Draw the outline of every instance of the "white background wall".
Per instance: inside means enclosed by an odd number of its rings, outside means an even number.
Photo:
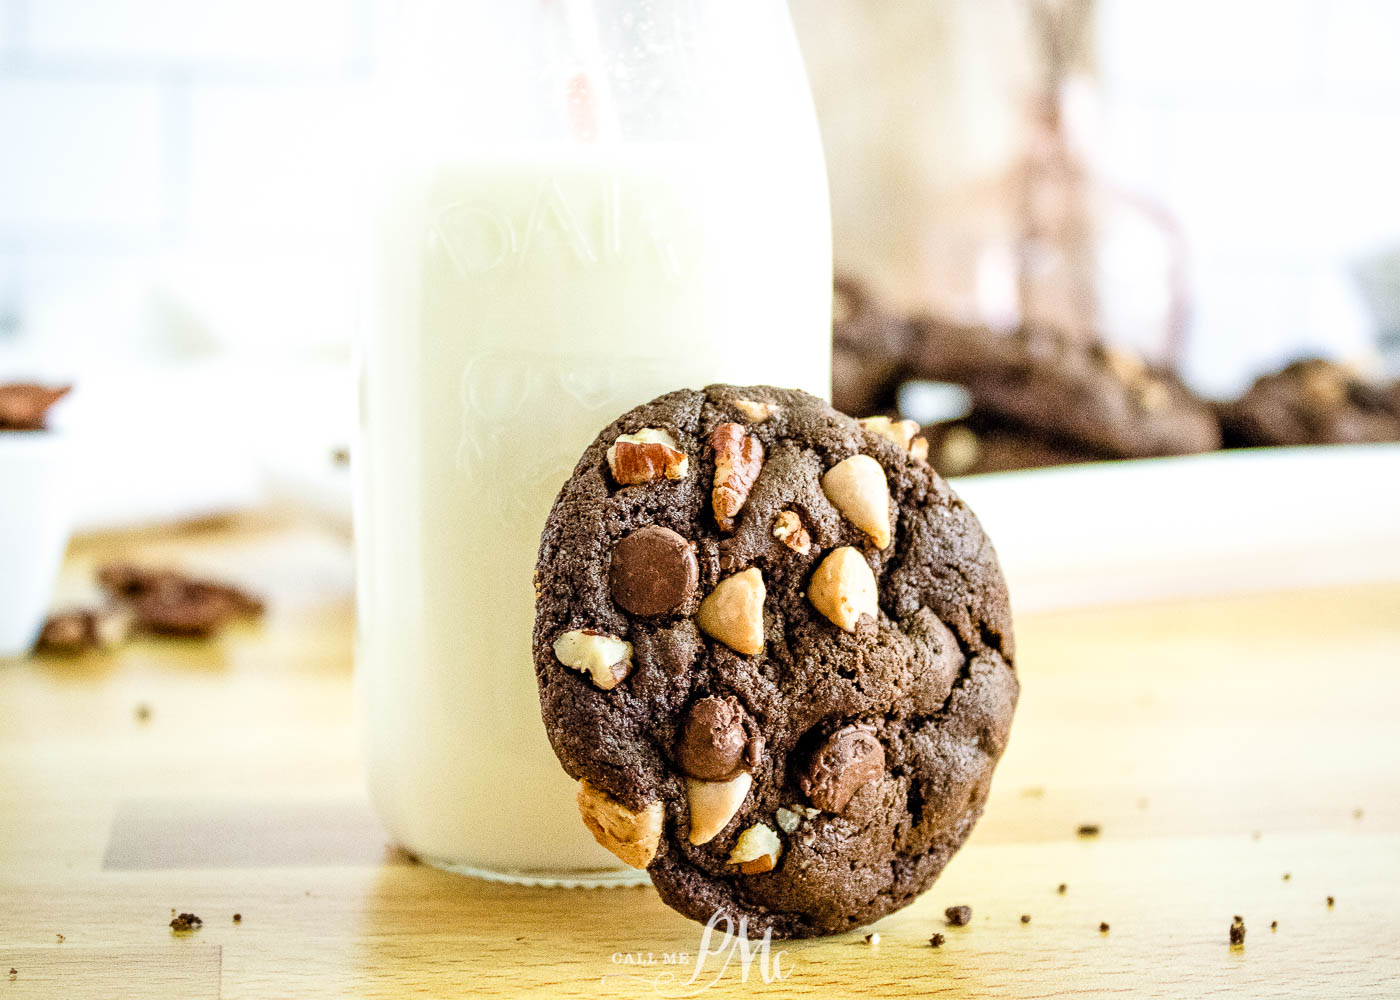
[[[36,344],[49,355],[291,350],[323,356],[342,356],[354,315],[354,289],[344,251],[355,213],[354,149],[366,135],[358,110],[374,61],[374,0],[0,0],[0,342]],[[1374,326],[1350,275],[1355,259],[1400,239],[1400,0],[1100,0],[1099,52],[1104,89],[1101,145],[1105,169],[1124,186],[1156,196],[1176,209],[1191,241],[1195,300],[1189,371],[1206,388],[1228,392],[1253,369],[1315,347],[1353,355],[1368,349]],[[826,0],[793,0],[802,24]]]

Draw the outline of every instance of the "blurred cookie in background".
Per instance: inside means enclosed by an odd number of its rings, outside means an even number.
[[[913,354],[919,375],[958,382],[969,390],[975,410],[1021,427],[1043,439],[1064,442],[1106,457],[1134,458],[1210,451],[1221,446],[1220,428],[1213,410],[1170,371],[1150,365],[1132,353],[1100,343],[1085,343],[1039,327],[1003,334],[923,321],[913,324],[919,339]]]
[[[833,382],[832,401],[835,408],[850,415],[863,416],[894,410],[897,386],[908,376],[907,354],[909,349],[910,329],[907,321],[880,306],[863,283],[849,277],[837,277],[833,290]]]
[[[1400,391],[1394,385],[1387,389],[1366,380],[1350,366],[1319,358],[1297,360],[1279,371],[1261,376],[1239,400],[1221,407],[1221,420],[1228,444],[1239,446],[1334,444],[1395,441],[1400,439]]]
[[[928,460],[941,475],[950,477],[1063,465],[1102,460],[1106,457],[1068,442],[1049,440],[1026,429],[983,414],[976,414],[964,419],[925,426],[921,432],[928,442]]]

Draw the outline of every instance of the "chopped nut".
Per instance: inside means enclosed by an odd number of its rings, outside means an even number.
[[[589,674],[594,684],[604,690],[611,690],[627,677],[632,667],[632,644],[621,639],[592,629],[568,630],[554,640],[553,648],[556,658],[567,667]]]
[[[883,549],[890,544],[891,536],[889,508],[890,494],[884,470],[876,460],[867,455],[857,454],[838,463],[823,476],[821,484],[824,493],[836,508],[858,528],[870,536],[878,548]]]
[[[775,811],[775,820],[782,831],[789,834],[793,833],[802,823],[802,817],[795,812],[783,807],[778,807]]]
[[[1146,366],[1139,356],[1114,347],[1105,347],[1101,353],[1106,366],[1114,376],[1122,382],[1129,383],[1136,382],[1146,375]]]
[[[865,942],[870,945],[874,946],[878,946],[880,939],[880,934],[877,932],[873,932],[865,936]]]
[[[739,866],[741,872],[745,874],[759,874],[775,869],[783,847],[776,832],[766,825],[759,823],[750,827],[741,833],[729,856],[729,863]]]
[[[974,467],[980,456],[980,443],[975,433],[965,426],[953,426],[946,431],[940,444],[938,466],[939,470],[946,475],[953,476],[962,475]]]
[[[853,634],[862,614],[878,618],[877,590],[873,573],[861,553],[853,547],[844,546],[833,551],[820,563],[809,584],[808,597],[812,604],[837,626]]]
[[[742,772],[734,778],[721,782],[711,782],[690,778],[686,780],[687,798],[690,810],[690,822],[689,839],[692,844],[700,845],[709,842],[723,830],[737,812],[747,796],[752,784],[752,776],[747,772]]]
[[[920,426],[916,421],[908,419],[893,420],[886,416],[875,416],[860,419],[859,422],[863,429],[889,439],[906,451],[911,450],[915,439],[920,430]]]
[[[762,401],[743,399],[735,399],[732,404],[751,422],[760,423],[766,421],[778,407],[774,404]]]
[[[1164,383],[1155,379],[1148,379],[1137,387],[1135,391],[1138,402],[1142,409],[1150,413],[1160,412],[1167,407],[1170,401],[1169,393]]]
[[[919,435],[912,439],[909,448],[910,456],[918,461],[927,462],[929,451],[929,443],[926,437]]]
[[[630,809],[605,791],[584,780],[579,783],[577,801],[582,819],[598,843],[610,851],[626,864],[636,868],[645,868],[655,856],[659,845],[664,815],[661,801],[653,801],[640,811]]]
[[[633,434],[621,434],[607,451],[607,461],[614,479],[621,487],[653,481],[662,477],[673,480],[683,479],[688,471],[688,457],[679,448],[673,436],[663,429],[644,428]]]
[[[804,526],[800,517],[795,511],[789,509],[779,512],[775,518],[772,533],[774,537],[799,555],[807,555],[811,548],[811,536]]]
[[[741,654],[754,655],[762,652],[764,645],[763,605],[765,597],[765,588],[761,571],[754,566],[721,581],[702,602],[696,617],[697,624],[702,631]]]
[[[736,423],[724,423],[715,428],[710,438],[716,461],[712,501],[716,521],[724,532],[734,531],[734,519],[746,501],[750,491],[761,470],[764,454],[761,442],[753,436],[746,434],[743,426]]]

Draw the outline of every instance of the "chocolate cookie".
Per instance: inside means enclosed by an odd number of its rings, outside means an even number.
[[[922,319],[915,322],[912,368],[916,376],[960,383],[969,389],[976,410],[1027,429],[1047,440],[1062,442],[1108,457],[1132,458],[1210,451],[1220,446],[1220,429],[1215,413],[1171,372],[1150,365],[1131,353],[1100,343],[1087,344],[1044,328],[1027,328],[1008,334]]]
[[[1241,399],[1223,408],[1221,420],[1230,444],[1246,446],[1362,443],[1400,440],[1400,398],[1365,380],[1345,365],[1317,358],[1295,361],[1280,371],[1260,377]]]
[[[941,475],[950,477],[1065,465],[1104,460],[1113,457],[1098,454],[1072,442],[1053,439],[983,413],[973,413],[965,419],[927,426],[921,431],[929,442],[929,461]]]
[[[630,865],[645,868],[667,904],[701,922],[718,911],[746,921],[748,934],[799,937],[850,930],[908,904],[933,881],[968,835],[985,802],[994,765],[1004,750],[1018,693],[1008,596],[995,555],[973,514],[926,462],[909,454],[916,445],[901,423],[860,424],[805,393],[762,387],[714,386],[670,393],[627,413],[600,434],[583,456],[547,518],[536,573],[535,665],[547,734],[562,765],[579,783],[579,811],[597,839]]]

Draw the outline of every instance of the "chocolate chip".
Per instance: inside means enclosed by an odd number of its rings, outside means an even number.
[[[1246,930],[1245,926],[1241,917],[1236,916],[1229,929],[1229,943],[1233,946],[1243,945],[1245,940]]]
[[[637,615],[652,616],[670,613],[684,605],[694,594],[698,584],[698,562],[692,544],[671,529],[652,525],[636,530],[622,539],[613,547],[610,571],[610,586],[614,599],[625,610]]]
[[[965,926],[970,922],[972,915],[972,908],[968,905],[960,905],[945,908],[945,917],[948,923],[953,926]]]
[[[676,752],[681,769],[689,776],[706,781],[728,781],[746,767],[755,767],[762,753],[763,742],[737,699],[731,696],[726,698],[708,697],[700,699],[691,706],[682,729]]]
[[[834,813],[841,813],[859,788],[882,775],[885,769],[885,753],[871,726],[863,724],[850,724],[832,733],[813,755],[806,771],[800,778],[801,790],[816,807]]]

